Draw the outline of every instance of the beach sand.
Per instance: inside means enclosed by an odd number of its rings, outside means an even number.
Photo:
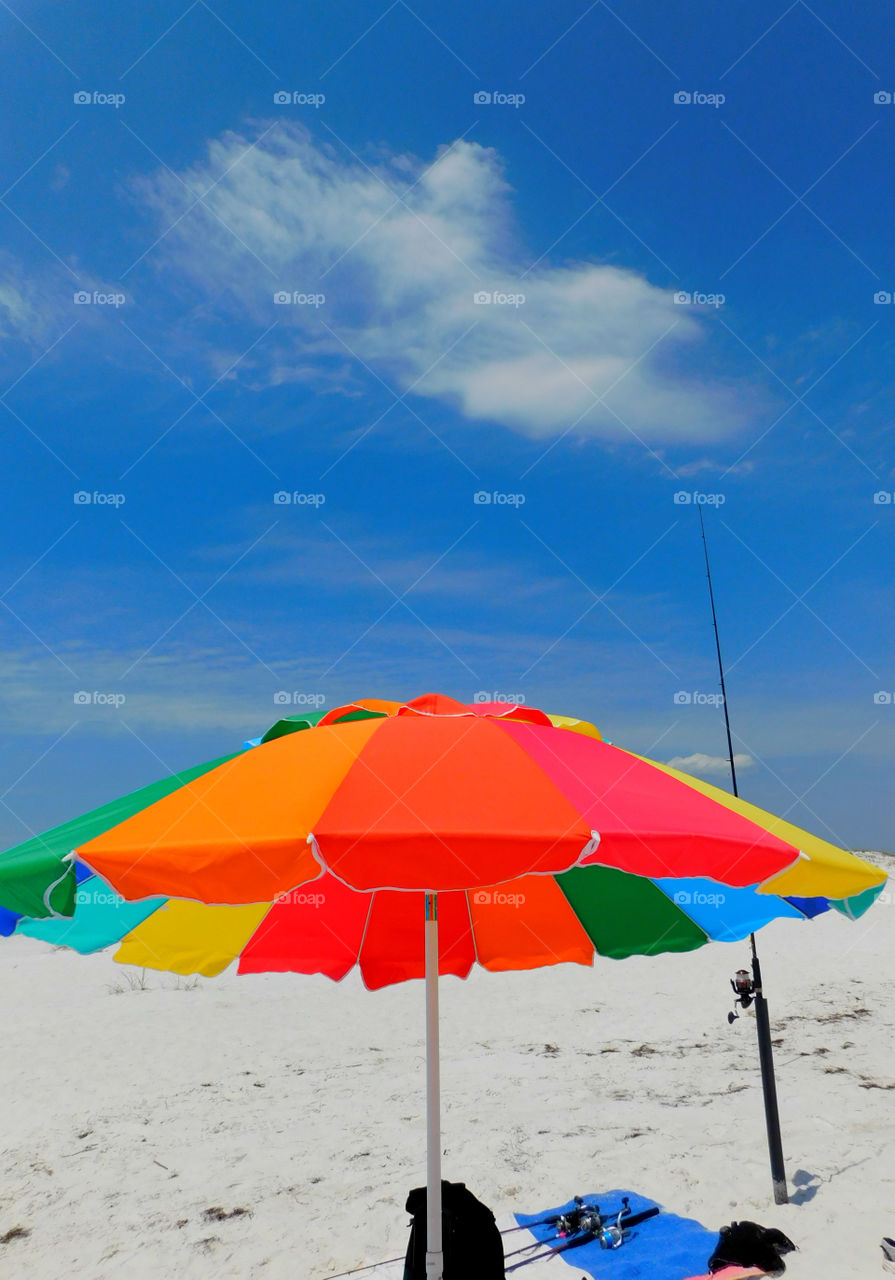
[[[424,993],[421,982],[366,993],[356,973],[341,984],[291,974],[192,980],[117,967],[108,953],[86,958],[19,937],[0,943],[0,1009],[5,1043],[0,1068],[3,1109],[0,1169],[0,1276],[17,1279],[312,1280],[404,1252],[407,1239],[406,1194],[425,1180]],[[774,1037],[783,1133],[792,1204],[773,1206],[753,1017],[728,1025],[731,974],[749,961],[747,944],[714,944],[694,953],[498,975],[475,970],[468,981],[441,982],[444,1177],[463,1181],[498,1215],[536,1211],[580,1194],[627,1186],[713,1228],[744,1217],[780,1227],[801,1247],[786,1265],[794,1280],[862,1280],[882,1274],[879,1239],[895,1233],[895,911],[887,896],[856,924],[834,912],[811,923],[779,922],[758,935]]]

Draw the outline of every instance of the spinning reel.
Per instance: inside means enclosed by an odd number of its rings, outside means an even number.
[[[755,982],[747,970],[739,969],[730,983],[735,995],[734,1004],[745,1010],[751,1006],[757,994]],[[739,1018],[739,1014],[735,1009],[727,1014],[729,1025]]]

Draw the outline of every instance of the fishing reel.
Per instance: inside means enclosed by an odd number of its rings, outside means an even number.
[[[568,1213],[560,1216],[555,1223],[557,1235],[562,1238],[570,1237],[590,1228],[593,1224],[593,1219],[600,1220],[599,1206],[588,1207],[580,1196],[575,1196],[575,1208]]]
[[[616,1223],[602,1226],[597,1235],[601,1249],[617,1249],[625,1242],[627,1235],[624,1219],[631,1214],[628,1197],[623,1197],[623,1207],[617,1216]]]
[[[754,980],[747,970],[739,968],[730,983],[735,995],[734,1004],[745,1010],[749,1008],[755,999],[756,991]],[[736,1009],[728,1013],[728,1023],[731,1024],[738,1019],[739,1015]]]
[[[577,1196],[576,1208],[557,1220],[557,1233],[560,1238],[579,1236],[589,1237],[597,1240],[603,1249],[615,1249],[621,1246],[626,1238],[625,1220],[631,1213],[628,1197],[623,1197],[623,1206],[614,1223],[606,1223],[598,1205],[588,1206]]]

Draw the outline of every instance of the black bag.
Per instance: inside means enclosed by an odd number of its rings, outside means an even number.
[[[719,1243],[708,1264],[709,1271],[713,1273],[731,1265],[756,1266],[772,1274],[779,1274],[785,1271],[785,1263],[780,1255],[795,1250],[796,1246],[778,1229],[764,1227],[755,1223],[746,1221],[733,1223],[721,1229]]]
[[[464,1184],[442,1181],[442,1204],[444,1280],[505,1280],[503,1243],[492,1212],[473,1195]],[[425,1186],[411,1191],[406,1203],[406,1210],[413,1218],[405,1265],[404,1280],[426,1280],[426,1249],[427,1245],[426,1190]]]

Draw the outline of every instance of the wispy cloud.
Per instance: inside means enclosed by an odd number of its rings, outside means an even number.
[[[690,773],[712,775],[729,773],[730,763],[727,757],[715,756],[697,752],[683,757],[674,757],[667,762],[671,767]],[[735,767],[740,770],[752,767],[755,763],[751,755],[743,753],[735,753],[733,758]]]
[[[0,354],[0,362],[10,369],[19,368],[22,362],[16,357],[9,357],[7,349],[17,342],[39,357],[75,328],[91,332],[103,328],[105,350],[108,346],[109,327],[105,322],[133,300],[120,285],[101,278],[89,269],[81,267],[76,271],[62,263],[30,263],[0,248],[0,338],[5,348]]]
[[[149,258],[182,300],[191,293],[190,331],[213,343],[222,317],[278,326],[238,374],[277,383],[289,377],[331,379],[333,360],[406,393],[450,403],[468,419],[499,423],[537,439],[570,431],[607,440],[695,443],[726,437],[747,423],[758,402],[754,389],[697,372],[694,361],[709,330],[706,319],[633,271],[594,262],[543,263],[523,277],[527,263],[516,232],[512,195],[496,151],[462,140],[442,149],[428,165],[415,157],[379,154],[369,164],[282,122],[255,142],[231,132],[210,142],[206,158],[178,174],[164,167],[132,184],[137,199],[154,214],[160,239]],[[321,305],[274,305],[276,292],[325,297]]]
[[[40,349],[57,337],[74,318],[73,298],[77,283],[60,268],[38,270],[27,267],[8,251],[0,251],[0,339],[6,344],[18,340],[31,349]]]

